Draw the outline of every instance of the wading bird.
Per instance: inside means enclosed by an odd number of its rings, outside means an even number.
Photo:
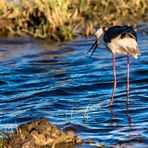
[[[129,92],[129,56],[131,55],[135,58],[137,59],[140,54],[139,50],[137,47],[137,35],[133,27],[124,25],[126,26],[113,26],[107,29],[108,28],[103,27],[97,30],[96,34],[95,32],[96,39],[95,43],[92,46],[88,51],[87,53],[88,53],[92,50],[93,50],[90,57],[92,56],[98,46],[101,42],[104,42],[108,50],[109,49],[112,53],[112,59],[114,75],[114,85],[110,102],[110,107],[112,106],[114,97],[114,93],[116,88],[117,83],[116,82],[116,69],[115,58],[115,54],[120,54],[127,55],[127,82],[126,86],[127,94],[127,105],[129,100],[128,98]]]

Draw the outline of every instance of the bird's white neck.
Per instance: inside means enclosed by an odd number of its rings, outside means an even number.
[[[97,41],[98,45],[99,44],[103,42],[103,37],[105,32],[104,32],[103,28],[101,28],[97,30],[95,34]]]

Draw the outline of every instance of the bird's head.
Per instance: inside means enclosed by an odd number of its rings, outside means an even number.
[[[90,57],[92,56],[99,44],[101,44],[103,42],[103,38],[104,34],[107,29],[106,27],[101,27],[96,31],[95,35],[96,39],[94,43],[90,49],[89,49],[87,53],[88,53],[92,50],[93,50]]]
[[[98,44],[99,44],[103,41],[103,37],[106,30],[106,28],[104,27],[102,27],[98,29],[95,34],[96,39]]]

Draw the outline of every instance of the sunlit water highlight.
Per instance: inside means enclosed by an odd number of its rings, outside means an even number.
[[[138,60],[131,57],[130,60],[130,103],[127,108],[126,103],[126,57],[120,55],[116,56],[117,72],[117,88],[115,95],[113,110],[114,116],[112,116],[109,107],[109,103],[113,86],[113,75],[111,57],[111,53],[102,46],[98,48],[92,59],[90,59],[86,53],[95,39],[93,37],[87,38],[79,38],[74,41],[56,44],[51,44],[51,42],[40,40],[33,40],[28,37],[12,39],[4,39],[0,41],[0,123],[0,129],[10,131],[18,125],[38,118],[44,115],[53,123],[64,130],[72,129],[86,140],[90,139],[99,143],[107,145],[126,143],[142,143],[144,148],[148,143],[148,61],[148,36],[138,33],[138,43],[141,50],[141,55]]]

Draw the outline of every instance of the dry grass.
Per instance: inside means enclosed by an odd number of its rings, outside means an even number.
[[[132,1],[124,0],[59,0],[61,1],[55,0],[17,0],[17,2],[12,2],[5,0],[0,0],[0,36],[17,35],[23,35],[27,34],[31,35],[35,37],[46,38],[48,37],[55,40],[60,41],[69,40],[75,37],[77,33],[81,33],[86,36],[92,35],[94,31],[93,28],[98,27],[101,25],[107,25],[133,24],[137,23],[137,21],[146,21],[148,12],[148,0],[130,0]]]

